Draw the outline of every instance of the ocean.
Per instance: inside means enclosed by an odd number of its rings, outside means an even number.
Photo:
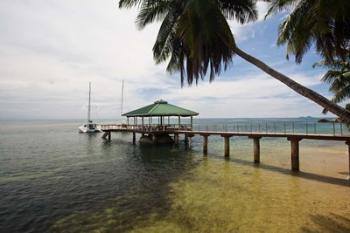
[[[261,140],[261,164],[258,166],[253,164],[253,145],[251,139],[236,137],[231,138],[231,159],[224,159],[223,138],[216,136],[209,137],[208,156],[202,156],[202,137],[194,137],[192,147],[188,150],[181,142],[179,146],[152,146],[132,145],[132,135],[127,133],[113,133],[111,142],[106,142],[101,139],[102,134],[87,135],[78,133],[79,121],[1,121],[0,140],[0,232],[8,233],[27,232],[160,232],[249,232],[350,232],[350,182],[346,180],[348,173],[348,156],[347,147],[344,142],[314,141],[303,140],[300,145],[300,173],[290,172],[290,143],[285,139],[273,139],[269,138]],[[277,131],[315,133],[348,134],[346,127],[331,123],[319,124],[315,118],[286,119],[195,119],[195,129],[213,129],[249,131]]]

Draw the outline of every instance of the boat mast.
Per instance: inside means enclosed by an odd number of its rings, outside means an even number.
[[[90,123],[91,119],[90,120],[91,116],[91,82],[89,82],[89,92],[88,107],[88,123]]]
[[[121,97],[121,116],[123,114],[123,110],[124,100],[124,80],[122,80],[122,84]]]

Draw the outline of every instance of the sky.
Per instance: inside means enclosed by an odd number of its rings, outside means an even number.
[[[87,110],[88,83],[92,81],[92,114],[94,119],[115,119],[120,117],[121,109],[121,82],[125,81],[124,112],[149,104],[159,99],[164,99],[171,103],[199,112],[201,117],[280,117],[323,116],[321,107],[301,96],[245,61],[236,56],[229,68],[211,83],[206,79],[197,85],[181,88],[179,74],[168,74],[165,69],[166,64],[155,64],[152,54],[152,49],[160,23],[155,23],[140,31],[135,25],[136,9],[119,9],[117,0],[0,0],[0,119],[85,119]],[[325,71],[319,68],[313,69],[312,64],[320,60],[313,50],[309,51],[301,64],[296,64],[293,59],[287,60],[284,46],[276,47],[276,42],[279,24],[285,16],[281,13],[264,20],[267,7],[267,3],[258,3],[259,19],[253,23],[241,25],[234,21],[229,21],[237,43],[240,48],[302,84],[329,98],[328,86],[320,81]]]

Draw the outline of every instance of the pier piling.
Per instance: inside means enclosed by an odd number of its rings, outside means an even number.
[[[349,179],[350,181],[350,141],[347,141],[346,143],[348,146],[348,175],[347,179]]]
[[[232,136],[228,135],[222,135],[220,136],[224,137],[224,154],[225,158],[229,158],[230,156],[230,137]]]
[[[260,162],[260,137],[252,137],[254,144],[254,162],[255,164],[259,164]]]
[[[248,137],[253,140],[254,145],[254,163],[259,164],[260,162],[260,139],[264,137],[273,138],[286,138],[291,144],[291,170],[296,171],[300,171],[299,150],[299,142],[306,139],[311,140],[344,141],[348,146],[348,160],[349,180],[350,178],[350,136],[345,135],[323,134],[300,133],[294,132],[294,123],[292,123],[292,131],[290,132],[286,131],[278,133],[274,132],[252,132],[254,131],[246,132],[239,131],[239,126],[236,131],[229,131],[224,127],[224,131],[210,130],[194,130],[190,127],[187,128],[183,126],[176,128],[178,126],[158,127],[149,126],[147,127],[130,125],[132,126],[118,125],[102,125],[102,130],[104,133],[102,137],[111,142],[111,132],[128,132],[133,134],[133,144],[136,144],[136,133],[143,135],[147,134],[147,136],[152,138],[152,143],[157,144],[158,142],[155,135],[162,134],[174,134],[174,143],[179,144],[179,137],[181,134],[185,136],[185,141],[186,149],[191,148],[192,137],[199,135],[203,137],[203,154],[207,154],[208,150],[208,140],[209,136],[214,135],[220,136],[224,138],[224,152],[225,158],[230,158],[230,138],[233,136]]]
[[[134,146],[136,143],[136,134],[137,133],[133,132],[133,142],[132,142]]]
[[[203,136],[203,154],[205,154],[205,156],[208,152],[208,136],[209,135],[205,134],[201,136]]]
[[[299,141],[302,139],[298,138],[288,138],[288,139],[291,143],[291,167],[292,171],[299,171]]]

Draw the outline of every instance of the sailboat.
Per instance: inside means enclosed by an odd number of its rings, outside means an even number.
[[[88,108],[88,112],[87,123],[79,127],[79,132],[82,133],[93,133],[102,132],[101,127],[99,124],[95,124],[91,119],[91,82],[89,82],[89,91]]]

